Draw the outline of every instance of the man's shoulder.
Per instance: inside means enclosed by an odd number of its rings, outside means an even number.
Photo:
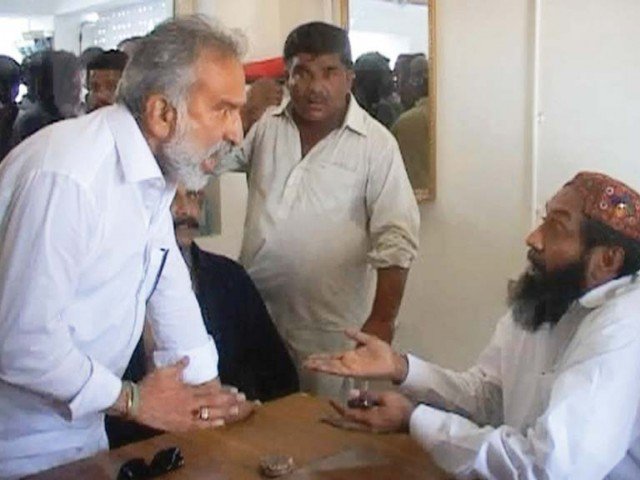
[[[28,170],[40,170],[67,176],[83,184],[88,184],[94,179],[102,165],[102,161],[109,152],[113,151],[114,142],[110,131],[102,115],[96,114],[89,114],[81,117],[60,121],[43,128],[19,144],[11,155]]]
[[[416,122],[426,122],[427,120],[424,109],[420,106],[415,106],[401,114],[398,119],[394,125],[394,127],[409,124]]]
[[[593,311],[601,316],[606,316],[612,319],[623,319],[631,317],[640,321],[640,309],[637,308],[640,303],[640,277],[633,276],[625,280],[623,284],[609,290],[606,294],[606,298],[599,307]]]
[[[602,300],[596,304],[590,304],[587,300],[582,304],[591,309],[580,326],[580,338],[598,337],[612,344],[636,342],[640,345],[640,310],[638,306],[640,302],[640,279],[632,276],[612,281],[609,287],[605,286]]]
[[[397,143],[395,138],[389,129],[363,109],[361,107],[355,116],[354,114],[354,123],[358,132],[362,134],[367,144],[370,145],[380,153],[386,149],[397,147]]]
[[[255,145],[264,141],[268,138],[272,141],[276,141],[277,137],[276,133],[279,131],[280,127],[284,125],[288,120],[287,114],[283,112],[282,107],[272,106],[266,109],[258,119],[254,122],[246,133],[244,140],[244,145],[251,144]]]

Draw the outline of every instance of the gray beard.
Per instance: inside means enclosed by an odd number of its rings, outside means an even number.
[[[162,149],[162,152],[158,159],[158,163],[164,175],[174,182],[181,183],[188,191],[198,191],[203,189],[208,182],[210,174],[203,172],[201,165],[203,161],[213,156],[220,157],[230,150],[230,144],[226,141],[222,140],[207,150],[203,151],[194,145],[187,137],[188,121],[180,114],[178,120],[178,127],[173,137]]]

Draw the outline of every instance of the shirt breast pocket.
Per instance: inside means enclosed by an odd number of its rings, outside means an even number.
[[[170,249],[166,247],[159,247],[155,246],[149,248],[147,267],[146,266],[142,294],[144,295],[145,301],[149,300],[155,291],[160,280],[167,258]]]
[[[339,164],[333,163],[320,163],[316,167],[313,177],[307,186],[307,190],[310,194],[311,198],[319,199],[324,210],[344,210],[362,196],[361,192],[362,188],[358,172]]]

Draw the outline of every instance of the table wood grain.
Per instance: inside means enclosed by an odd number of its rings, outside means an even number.
[[[213,430],[206,430],[181,434],[165,434],[43,472],[29,478],[33,480],[76,479],[106,480],[115,479],[122,463],[132,458],[143,457],[149,462],[157,450],[173,446],[179,446],[185,458],[184,468],[161,477],[165,479],[249,480],[262,478],[258,468],[260,458],[271,453],[293,456],[297,469],[291,476],[296,479],[375,479],[384,480],[443,479],[447,477],[432,461],[426,453],[407,434],[375,434],[342,430],[319,422],[322,417],[333,412],[327,402],[305,394],[295,394],[260,406],[256,413],[244,422]],[[335,457],[346,456],[355,450],[366,452],[372,460],[369,464],[321,470]]]

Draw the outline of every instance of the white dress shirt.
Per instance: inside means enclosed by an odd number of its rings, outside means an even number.
[[[608,283],[590,291],[573,304],[555,327],[544,326],[535,333],[523,331],[508,314],[500,320],[493,338],[474,367],[464,373],[456,373],[409,356],[409,372],[403,387],[409,395],[427,404],[416,407],[410,422],[411,435],[428,450],[439,464],[459,478],[522,479],[639,479],[640,472],[640,280],[634,282],[629,276]]]
[[[347,348],[343,332],[346,327],[360,328],[370,313],[375,285],[375,269],[396,266],[408,269],[417,252],[419,221],[418,209],[404,166],[397,143],[391,133],[366,113],[351,96],[344,123],[319,142],[303,158],[299,131],[290,114],[290,102],[267,111],[249,132],[241,147],[219,163],[217,173],[232,170],[248,172],[249,190],[247,215],[240,259],[260,291],[280,332],[298,363],[310,353]],[[316,376],[301,370],[303,389],[320,393],[336,393],[334,388],[310,384]],[[324,376],[325,384],[336,383],[336,379]]]
[[[0,478],[19,476],[87,456],[108,447],[103,425],[103,412],[116,401],[121,389],[121,377],[139,338],[147,313],[156,345],[154,360],[159,367],[174,362],[186,354],[191,359],[184,380],[197,384],[217,377],[217,352],[211,338],[207,335],[184,262],[176,246],[169,206],[176,187],[165,183],[154,156],[132,116],[123,106],[112,106],[77,119],[59,122],[37,133],[13,150],[0,167]]]

